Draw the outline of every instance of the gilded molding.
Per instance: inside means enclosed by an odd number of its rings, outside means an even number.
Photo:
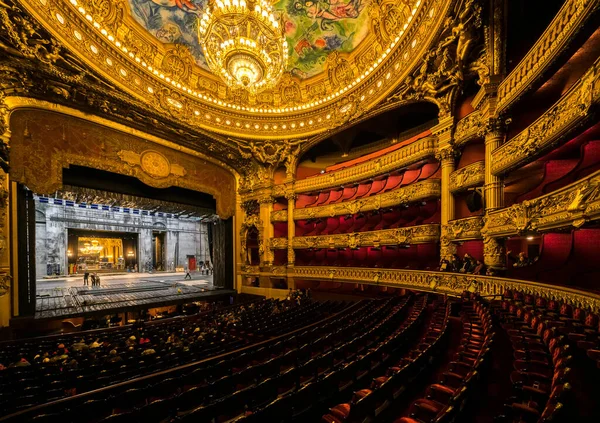
[[[593,174],[561,189],[532,200],[525,201],[510,207],[490,212],[485,218],[485,225],[482,231],[485,236],[496,237],[504,237],[519,234],[530,231],[543,231],[572,226],[577,228],[588,222],[600,219],[600,170]]]
[[[484,127],[483,119],[480,110],[476,110],[474,111],[457,122],[454,137],[454,142],[456,146],[461,146],[474,139],[481,137],[481,133]]]
[[[541,76],[585,24],[588,19],[592,17],[594,11],[600,4],[599,0],[570,0],[565,2],[554,19],[528,53],[502,82],[498,89],[497,113],[503,112],[514,103],[529,89],[533,86],[533,82]]]
[[[235,213],[235,179],[233,174],[226,169],[195,156],[182,152],[183,148],[175,149],[152,143],[133,131],[127,133],[96,123],[48,110],[37,110],[33,107],[13,110],[10,117],[12,157],[11,179],[23,183],[39,194],[53,193],[62,187],[62,170],[70,165],[79,165],[135,177],[152,187],[162,188],[177,186],[210,194],[216,199],[217,214],[226,219]]]
[[[322,248],[350,248],[354,249],[359,247],[368,246],[378,247],[382,245],[418,244],[438,241],[440,234],[440,224],[428,224],[416,226],[375,231],[351,233],[347,234],[296,237],[292,240],[294,249]]]
[[[482,239],[481,231],[484,225],[483,216],[474,216],[468,218],[452,220],[447,223],[447,236],[449,241],[458,241],[474,239]]]
[[[470,188],[479,186],[483,186],[485,174],[485,161],[479,161],[470,164],[453,172],[450,176],[449,187],[450,191],[454,193]]]
[[[403,167],[435,155],[438,143],[436,137],[425,137],[406,146],[370,161],[333,172],[296,181],[295,188],[295,193],[303,193],[336,187],[346,184],[363,181],[368,179]]]
[[[384,286],[395,287],[442,293],[459,296],[465,291],[476,292],[483,296],[500,296],[508,290],[514,290],[533,295],[564,302],[575,307],[581,307],[596,313],[600,312],[600,294],[554,285],[549,285],[533,282],[489,276],[469,275],[455,273],[414,270],[358,268],[319,266],[296,266],[293,270],[294,278],[312,280],[374,284]]]
[[[441,194],[441,187],[439,179],[430,179],[408,185],[392,191],[355,200],[327,205],[294,209],[294,220],[302,220],[329,217],[340,216],[381,209],[433,198],[439,198]],[[271,222],[282,222],[287,221],[287,210],[273,211],[271,217]]]
[[[276,238],[271,238],[270,241],[270,248],[273,249],[287,249],[288,243],[288,238],[278,237]]]
[[[373,107],[394,90],[417,65],[425,51],[435,42],[452,4],[452,0],[421,0],[418,5],[399,5],[391,1],[378,2],[377,6],[390,6],[392,11],[380,14],[380,20],[370,22],[377,29],[400,26],[397,39],[388,39],[382,31],[370,30],[368,36],[351,54],[328,61],[325,72],[303,81],[287,74],[274,89],[251,95],[244,91],[227,89],[216,77],[197,66],[189,53],[174,45],[160,43],[139,25],[131,14],[123,12],[123,1],[87,0],[77,7],[65,0],[45,0],[44,2],[30,1],[23,3],[28,12],[67,47],[77,59],[98,70],[99,74],[119,89],[147,102],[161,112],[177,115],[181,120],[218,133],[262,140],[306,136],[329,130],[332,124],[351,120],[357,115],[346,108],[349,103],[359,114]],[[87,23],[86,15],[95,24]],[[355,99],[362,98],[360,107]]]
[[[589,116],[591,107],[597,104],[600,99],[600,58],[565,95],[527,128],[510,140],[492,152],[491,170],[493,174],[500,175],[528,162],[533,158],[547,151],[560,141],[563,136]]]

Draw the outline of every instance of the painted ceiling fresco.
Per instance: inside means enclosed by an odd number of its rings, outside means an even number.
[[[273,3],[275,13],[282,18],[289,47],[289,59],[287,71],[300,78],[307,78],[323,72],[327,56],[334,51],[348,53],[354,50],[366,36],[369,30],[368,7],[372,0],[280,0]],[[161,42],[187,45],[198,65],[208,70],[197,36],[196,24],[208,0],[128,0],[132,16],[156,38]]]

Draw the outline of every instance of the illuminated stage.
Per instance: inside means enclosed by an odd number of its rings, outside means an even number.
[[[180,273],[173,277],[141,275],[137,278],[117,278],[101,283],[101,287],[82,286],[80,278],[62,283],[47,282],[38,284],[37,291],[35,319],[40,319],[74,317],[96,314],[106,315],[111,313],[144,309],[176,304],[186,303],[234,294],[235,291],[213,287],[212,276],[201,276],[201,279],[182,281],[184,275]]]

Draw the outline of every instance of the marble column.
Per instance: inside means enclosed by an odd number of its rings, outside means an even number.
[[[261,266],[270,266],[273,262],[273,255],[272,250],[270,247],[270,242],[274,234],[274,229],[271,220],[271,214],[273,210],[273,198],[269,195],[258,200],[260,207],[260,211],[259,213],[261,224],[262,233],[259,234],[259,250]]]
[[[288,266],[294,266],[295,262],[295,253],[293,247],[293,240],[295,236],[295,226],[294,215],[295,201],[297,197],[293,192],[289,192],[291,193],[286,193],[286,199],[288,200],[287,219],[288,230],[287,237],[287,250]]]

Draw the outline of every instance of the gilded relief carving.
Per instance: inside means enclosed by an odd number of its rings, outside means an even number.
[[[593,10],[598,8],[599,3],[595,0],[566,1],[555,18],[547,28],[540,38],[528,53],[502,82],[498,89],[498,96],[497,111],[502,112],[518,100],[526,90],[533,86],[533,82],[541,76],[554,61],[556,57],[583,27],[586,22],[593,14]]]
[[[480,111],[476,110],[457,122],[454,137],[455,145],[460,146],[480,136],[484,125],[483,118]]]
[[[595,313],[600,312],[600,295],[559,286],[497,277],[417,270],[383,269],[376,269],[345,267],[313,266],[297,266],[292,269],[287,269],[288,277],[321,281],[329,280],[339,282],[360,283],[436,292],[460,297],[465,291],[478,293],[483,296],[490,297],[494,296],[501,297],[507,290],[518,291],[528,294],[567,303],[575,307],[580,307]],[[248,266],[243,275],[259,275],[259,269]],[[265,272],[260,274],[264,276],[277,275]]]
[[[488,236],[507,236],[531,231],[544,230],[569,226],[579,227],[585,222],[594,221],[600,218],[600,171],[595,173],[575,183],[549,194],[489,213],[485,219],[484,233]]]
[[[286,238],[271,238],[270,248],[273,249],[287,249],[288,247],[288,239]]]
[[[600,86],[598,82],[600,78],[600,61],[596,61],[593,67],[586,72],[579,82],[572,87],[557,103],[546,111],[540,118],[516,136],[492,152],[493,160],[491,166],[493,174],[504,173],[547,151],[571,129],[589,115],[590,108],[600,100]]]
[[[423,181],[414,183],[389,192],[351,201],[322,206],[298,208],[294,210],[294,220],[302,220],[327,217],[339,216],[356,213],[382,209],[438,197],[441,195],[440,179],[430,179]],[[271,222],[277,222],[287,221],[287,210],[276,211],[271,214]]]
[[[437,138],[433,137],[427,137],[380,157],[378,166],[369,162],[326,174],[300,180],[295,182],[295,191],[298,193],[314,191],[338,186],[349,183],[362,181],[419,161],[425,158],[434,156],[437,148]]]
[[[454,220],[449,221],[447,227],[447,236],[450,241],[472,239],[481,239],[481,231],[484,225],[483,216],[476,216],[467,218]]]
[[[458,192],[470,188],[484,185],[485,169],[485,161],[479,161],[468,165],[453,172],[450,176],[449,188],[451,192]]]
[[[294,249],[320,248],[356,248],[366,246],[397,245],[406,244],[417,244],[422,243],[435,242],[439,239],[440,233],[440,227],[437,223],[417,226],[374,231],[335,235],[328,235],[301,237],[296,237],[292,240]]]
[[[34,191],[40,194],[52,193],[62,186],[62,169],[71,165],[79,165],[137,177],[149,185],[161,188],[175,186],[209,193],[215,197],[219,216],[226,218],[233,215],[235,204],[235,179],[230,172],[204,160],[164,147],[156,145],[135,136],[75,118],[47,111],[16,110],[11,116],[11,139],[13,163],[11,170],[11,179],[25,184]]]

